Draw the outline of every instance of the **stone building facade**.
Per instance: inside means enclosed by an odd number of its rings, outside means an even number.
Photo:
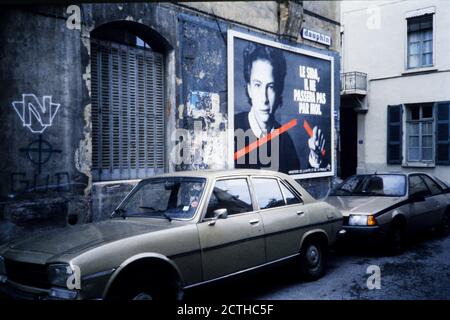
[[[159,173],[183,170],[232,168],[225,155],[229,152],[227,145],[228,116],[227,101],[227,31],[234,30],[279,43],[334,57],[335,88],[339,88],[339,5],[335,2],[292,1],[264,2],[120,3],[64,5],[3,6],[0,15],[0,124],[3,134],[0,169],[0,243],[37,231],[106,219],[111,211],[139,180]],[[333,176],[299,180],[314,196],[321,197],[327,193]],[[195,92],[209,93],[215,99],[216,107],[210,110],[192,110],[188,102]],[[176,147],[181,139],[173,133],[184,128],[191,147],[190,162],[177,163]],[[333,42],[329,45],[301,38],[302,26],[330,36]],[[339,124],[339,89],[335,91],[334,126]],[[200,122],[200,132],[193,127]]]

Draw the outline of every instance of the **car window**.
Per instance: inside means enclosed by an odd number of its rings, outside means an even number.
[[[208,204],[207,213],[205,218],[210,218],[214,217],[214,210],[221,209],[227,209],[229,215],[253,211],[253,206],[247,180],[244,178],[239,178],[237,179],[229,179],[216,181],[215,185]]]
[[[286,202],[288,205],[302,203],[302,200],[301,200],[295,195],[282,183],[280,183],[280,186],[284,195]]]
[[[430,194],[429,193],[429,191],[423,180],[421,179],[419,175],[409,176],[409,194],[412,195],[419,193],[424,193],[424,195]]]
[[[131,216],[158,217],[163,218],[168,215],[171,218],[189,219],[193,217],[197,209],[205,184],[205,179],[182,177],[173,177],[169,178],[158,178],[146,180],[140,183],[121,208],[125,212],[127,216]]]
[[[396,196],[396,197],[405,195],[406,189],[406,179],[404,175],[398,174],[373,174],[371,175],[356,175],[349,178],[331,190],[330,195],[333,196]]]
[[[260,209],[265,209],[279,207],[285,205],[284,199],[276,179],[266,178],[254,178],[252,179],[256,195],[256,198],[258,202]]]
[[[422,178],[425,182],[431,192],[432,195],[436,195],[442,193],[442,189],[429,177],[425,175],[421,175]]]

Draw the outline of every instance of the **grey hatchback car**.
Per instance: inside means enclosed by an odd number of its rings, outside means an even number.
[[[443,234],[448,234],[450,217],[450,194],[448,186],[437,178],[424,173],[381,173],[353,175],[332,189],[326,201],[342,211],[344,218],[344,227],[347,239],[361,239],[372,240],[386,244],[389,252],[394,254],[402,252],[405,246],[405,237],[409,234],[431,228],[436,228]]]
[[[298,271],[310,279],[316,279],[324,275],[326,251],[329,245],[333,244],[342,226],[342,215],[337,209],[327,203],[315,200],[289,176],[271,171],[255,170],[234,170],[230,171],[202,171],[173,173],[142,180],[117,208],[109,221],[69,227],[64,230],[15,241],[0,248],[0,290],[10,296],[26,299],[166,299],[179,297],[183,290],[195,286],[292,258],[298,259]]]

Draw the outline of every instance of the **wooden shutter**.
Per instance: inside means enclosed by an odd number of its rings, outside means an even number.
[[[388,106],[387,119],[387,164],[402,164],[402,105],[396,105],[394,106]]]
[[[91,44],[91,77],[92,97],[93,176],[95,181],[140,178],[148,177],[164,170],[164,81],[163,58],[161,54],[139,48],[103,41],[93,40]]]
[[[450,163],[450,102],[445,102],[443,103],[436,103],[437,126],[436,131],[437,131],[436,144],[436,164],[440,164],[449,165]]]

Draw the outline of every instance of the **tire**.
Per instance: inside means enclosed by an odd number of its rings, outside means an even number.
[[[390,228],[387,235],[386,244],[387,253],[390,255],[398,255],[404,252],[405,248],[405,229],[402,223],[398,222],[394,222],[392,226]]]
[[[136,295],[136,296],[131,299],[134,300],[153,300],[153,296],[150,294],[146,292],[141,292]]]
[[[124,286],[113,295],[112,299],[115,300],[127,301],[128,300],[160,300],[163,298],[159,291],[154,288],[147,286],[146,287],[132,284],[130,282],[129,286]]]
[[[170,284],[163,281],[159,281],[152,283],[143,279],[123,279],[126,281],[121,282],[115,289],[111,295],[109,299],[115,300],[119,300],[123,301],[130,300],[145,300],[168,301],[172,301],[177,299],[177,295],[173,287],[170,286]]]
[[[440,224],[437,230],[440,236],[446,237],[447,236],[450,234],[450,210],[446,210],[448,211],[444,214]]]
[[[304,279],[308,281],[312,281],[316,280],[320,278],[325,274],[326,260],[327,256],[326,249],[322,242],[317,240],[308,240],[303,246],[304,249],[302,250],[300,258],[300,267],[301,273]]]

